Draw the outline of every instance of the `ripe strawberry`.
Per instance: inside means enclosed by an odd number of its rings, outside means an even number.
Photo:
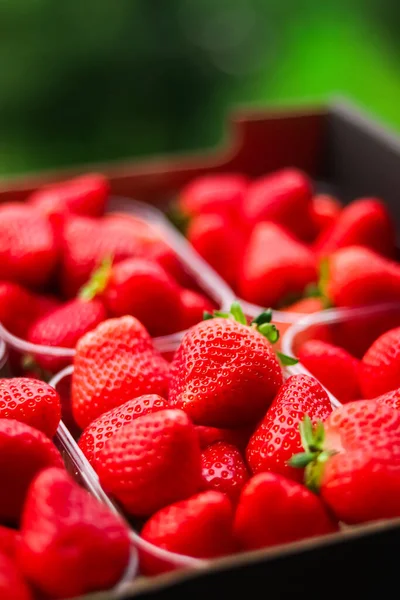
[[[33,600],[33,596],[14,562],[6,555],[0,552],[0,596],[2,600]]]
[[[342,210],[342,204],[334,197],[327,194],[320,194],[313,196],[311,202],[311,217],[314,223],[316,231],[319,235],[333,225],[337,220]]]
[[[205,488],[225,493],[234,504],[237,500],[243,487],[249,476],[244,460],[239,450],[234,445],[221,441],[213,444],[204,449],[201,454],[202,468],[202,475],[205,482]]]
[[[55,389],[42,381],[26,378],[13,378],[9,379],[0,379],[0,419],[14,419],[27,424],[41,431],[51,438],[55,435],[61,416],[61,410],[60,399]]]
[[[33,477],[42,469],[49,466],[62,467],[63,463],[59,452],[45,434],[24,423],[11,419],[0,419],[0,476],[4,492],[0,496],[0,519],[4,522],[16,523],[20,516],[27,489]]]
[[[360,377],[361,389],[364,397],[369,398],[373,398],[377,396],[396,389],[400,387],[400,326],[382,334],[372,345],[367,351],[361,362],[360,369]]]
[[[145,329],[134,317],[126,316],[116,319],[106,320],[81,338],[76,347],[76,354],[74,358],[74,372],[72,382],[72,410],[76,421],[82,429],[103,413],[131,399],[144,394],[158,394],[164,397],[168,393],[169,365],[154,348],[150,337]]]
[[[328,256],[334,251],[347,246],[365,246],[378,253],[393,257],[395,249],[395,228],[387,209],[383,202],[375,198],[363,198],[354,201],[344,208],[338,218],[317,242],[315,249],[320,256]]]
[[[18,546],[20,542],[20,534],[17,530],[7,527],[0,525],[0,553],[4,554],[13,560],[15,559]]]
[[[292,455],[301,450],[302,446],[299,425],[307,413],[315,424],[319,420],[323,420],[331,413],[332,409],[328,396],[318,381],[312,377],[305,375],[293,375],[286,380],[258,428],[250,439],[246,452],[247,461],[253,473],[272,471],[292,479],[301,480],[302,474],[299,470],[289,465],[288,462]]]
[[[92,422],[88,426],[83,432],[79,440],[79,446],[82,451],[90,463],[94,465],[97,454],[103,448],[105,443],[109,439],[122,427],[129,424],[140,416],[168,408],[168,402],[161,397],[155,394],[148,394],[133,399],[103,414]]]
[[[27,329],[34,315],[33,305],[33,297],[30,292],[18,284],[6,281],[0,281],[0,323],[10,332],[19,337],[24,337]]]
[[[257,323],[252,327],[246,325],[246,319],[239,305],[233,304],[231,313],[226,313],[225,317],[213,318],[202,322],[188,330],[176,352],[171,367],[171,377],[169,391],[169,401],[171,406],[183,409],[196,424],[225,428],[235,428],[254,423],[263,415],[277,393],[282,382],[282,371],[271,344],[262,333],[264,325],[269,328],[273,326],[269,323],[260,326],[260,331],[256,331]]]
[[[126,258],[140,254],[141,243],[137,236],[137,232],[131,220],[120,218],[116,216],[107,216],[100,220],[87,217],[72,216],[67,219],[62,231],[62,251],[61,286],[64,293],[67,297],[73,297],[88,280],[93,271],[98,267],[105,258],[112,257],[114,264]]]
[[[55,214],[71,213],[86,216],[99,217],[104,214],[105,206],[110,191],[108,181],[103,175],[95,173],[90,173],[69,180],[50,184],[39,189],[30,196],[28,200],[29,203],[46,215]]]
[[[141,537],[146,541],[162,549],[179,554],[198,558],[209,559],[225,555],[231,553],[235,548],[232,534],[233,512],[231,504],[224,494],[214,491],[206,491],[161,509],[148,520],[141,533]],[[141,573],[148,575],[153,575],[174,569],[174,564],[163,560],[145,552],[141,552],[140,561]]]
[[[245,239],[242,232],[224,215],[212,214],[205,213],[198,216],[193,219],[187,231],[187,238],[194,248],[215,270],[228,284],[235,288],[237,283],[238,269],[243,253],[245,243]]]
[[[181,329],[183,330],[187,329],[203,320],[203,316],[205,312],[212,312],[214,308],[210,300],[204,295],[188,289],[181,289],[180,294],[181,318]]]
[[[167,409],[142,416],[117,431],[97,454],[96,467],[101,483],[108,492],[119,501],[129,514],[137,516],[148,516],[166,505],[188,497],[199,490],[201,483],[200,449],[194,426],[183,411]]]
[[[359,246],[349,246],[339,249],[327,258],[328,279],[326,285],[325,294],[334,306],[343,307],[358,306],[382,302],[400,301],[400,266],[396,263],[385,258],[366,248]]]
[[[262,306],[275,306],[291,294],[302,293],[307,285],[317,280],[317,271],[315,257],[309,248],[295,239],[286,231],[278,225],[262,222],[255,226],[244,254],[239,277],[239,293],[244,299]]]
[[[0,206],[0,279],[12,281],[24,285],[38,287],[47,283],[56,266],[57,258],[57,250],[51,226],[46,219],[34,208],[22,204],[10,203]]]
[[[97,295],[101,296],[111,316],[133,315],[143,324],[152,336],[160,336],[179,331],[180,327],[181,308],[180,303],[180,290],[177,284],[160,265],[153,261],[141,258],[128,258],[113,266],[111,261],[105,261],[93,275],[81,293],[83,298],[91,300]]]
[[[214,174],[197,177],[184,187],[180,194],[179,201],[179,208],[183,214],[192,217],[202,214],[215,214],[229,217],[230,218],[237,218],[242,203],[247,189],[248,184],[247,180],[243,175],[232,173],[225,174]]]
[[[315,231],[311,215],[311,207],[312,189],[311,182],[305,174],[295,169],[283,169],[261,178],[250,185],[242,206],[242,213],[244,221],[251,227],[262,221],[270,221],[282,225],[301,239],[308,240],[313,238]]]
[[[244,451],[251,435],[253,431],[253,427],[248,427],[236,429],[227,429],[196,425],[196,431],[199,437],[199,441],[201,449],[204,449],[217,442],[224,442],[237,447],[240,451]]]
[[[276,473],[261,473],[251,478],[245,486],[241,494],[236,512],[234,524],[234,534],[243,550],[253,550],[331,533],[338,530],[338,525],[328,513],[324,505],[318,497],[298,482],[292,481]]]
[[[108,589],[117,583],[128,565],[130,549],[129,533],[127,527],[117,515],[101,504],[85,490],[78,486],[64,470],[52,468],[41,472],[32,483],[28,491],[22,518],[21,541],[18,553],[18,561],[26,577],[43,593],[53,598],[62,598],[79,596],[94,591]]]
[[[173,249],[162,239],[155,239],[150,243],[143,245],[140,255],[144,258],[154,261],[158,264],[180,285],[186,287],[190,287],[194,284],[193,280],[178,257]]]
[[[66,348],[74,348],[79,340],[84,334],[93,329],[106,318],[106,311],[101,301],[97,299],[87,301],[79,298],[69,301],[38,319],[33,323],[29,329],[27,337],[30,342],[35,344],[42,345]],[[70,362],[69,358],[38,354],[34,357],[41,368],[54,372],[61,369]]]
[[[342,348],[320,340],[310,340],[302,344],[297,354],[299,360],[309,372],[319,380],[340,402],[345,403],[361,397],[358,375],[359,367],[359,361]]]
[[[400,410],[400,388],[384,394],[373,399],[378,403]]]

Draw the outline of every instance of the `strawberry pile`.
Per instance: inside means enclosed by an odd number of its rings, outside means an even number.
[[[192,180],[180,193],[176,212],[185,225],[187,237],[194,247],[231,286],[238,296],[251,303],[303,313],[317,312],[328,306],[346,307],[400,300],[400,265],[396,262],[395,233],[394,223],[383,201],[377,198],[358,198],[345,207],[334,197],[316,193],[308,176],[299,170],[287,168],[252,181],[235,173],[209,175]]]
[[[371,349],[364,358],[364,394],[372,400],[355,400],[334,411],[326,391],[316,378],[304,374],[286,378],[282,366],[296,361],[273,350],[279,334],[271,321],[271,311],[265,311],[249,325],[238,303],[233,304],[229,313],[206,314],[204,320],[186,331],[170,365],[157,353],[145,328],[131,315],[108,320],[80,339],[75,356],[71,397],[73,417],[82,429],[78,444],[98,475],[102,487],[119,506],[144,541],[172,554],[159,555],[148,546],[139,546],[141,574],[154,575],[180,567],[179,555],[208,559],[337,532],[343,526],[400,516],[400,395],[392,389],[400,387],[398,355],[390,367],[385,357]],[[375,399],[382,376],[385,382],[378,391],[390,393]],[[333,357],[337,364],[346,363],[346,356]],[[378,339],[379,350],[386,345]]]
[[[0,322],[4,328],[17,337],[37,345],[73,349],[81,336],[95,327],[107,318],[132,315],[143,323],[152,336],[162,336],[188,328],[200,320],[205,310],[211,310],[215,307],[196,287],[174,252],[155,228],[135,217],[118,213],[105,214],[106,203],[109,197],[109,184],[102,175],[90,174],[75,179],[45,187],[32,194],[24,203],[7,203],[0,205]],[[59,370],[68,363],[68,357],[49,355],[37,352],[22,358],[10,353],[15,374],[21,374],[22,368],[42,377]]]
[[[112,513],[78,485],[66,471],[61,455],[52,440],[60,420],[60,399],[56,391],[46,383],[27,378],[0,379],[0,476],[3,484],[0,502],[0,596],[2,600],[47,600],[69,598],[115,586],[122,577],[129,563],[130,553],[129,531],[121,518]]]

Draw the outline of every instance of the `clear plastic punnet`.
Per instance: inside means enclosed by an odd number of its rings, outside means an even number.
[[[305,316],[292,325],[282,337],[282,352],[291,356],[296,356],[302,344],[313,339],[328,341],[345,349],[358,358],[361,358],[371,344],[381,335],[392,328],[400,326],[400,303],[387,303],[364,307],[330,309],[321,312]],[[303,374],[312,375],[300,362],[295,365],[286,367],[287,375]],[[341,402],[324,386],[334,407],[341,407]]]
[[[156,208],[146,204],[126,198],[113,197],[108,201],[107,214],[124,215],[146,223],[163,242],[172,249],[184,271],[197,289],[210,299],[216,309],[223,310],[229,308],[235,298],[234,293],[222,279],[196,252],[183,236],[170,223],[165,215]],[[33,344],[12,334],[0,322],[0,339],[6,343],[11,371],[13,370],[13,365],[21,362],[21,357],[57,357],[65,360],[66,365],[71,363],[75,352],[74,348],[66,348]],[[157,348],[161,349],[175,346],[182,338],[184,331],[178,331],[169,335],[154,338],[154,342]]]
[[[0,376],[2,377],[7,376],[8,372],[7,365],[7,359],[8,357],[7,352],[7,348],[5,343],[1,338],[0,340]]]
[[[59,392],[61,398],[63,413],[69,422],[61,421],[56,434],[55,442],[64,457],[66,465],[80,483],[95,497],[112,511],[126,518],[124,514],[105,492],[100,484],[98,476],[76,443],[76,439],[79,435],[79,430],[73,425],[69,404],[70,398],[69,391],[74,366],[70,365],[55,375],[49,383]],[[118,584],[119,588],[133,579],[136,573],[140,572],[139,557],[141,552],[167,562],[175,567],[197,569],[205,567],[209,561],[194,558],[170,552],[157,547],[141,538],[140,534],[133,526],[129,524],[131,541],[133,546],[131,561],[123,580]]]

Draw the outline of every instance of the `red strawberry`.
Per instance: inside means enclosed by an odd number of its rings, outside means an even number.
[[[253,550],[331,533],[338,530],[338,525],[332,518],[319,498],[304,486],[275,473],[260,473],[252,478],[245,486],[241,494],[234,521],[234,533],[243,550]]]
[[[144,258],[154,261],[160,265],[179,285],[191,287],[194,283],[191,277],[178,257],[173,249],[162,239],[155,240],[148,244],[144,244],[140,255]]]
[[[105,206],[109,193],[109,184],[107,180],[103,175],[95,173],[90,173],[66,181],[50,184],[37,190],[29,198],[29,203],[34,206],[46,215],[57,213],[72,213],[87,216],[98,217],[104,214]]]
[[[6,281],[0,281],[0,323],[10,332],[19,337],[24,337],[27,329],[31,321],[34,317],[33,296],[30,292],[18,284]]]
[[[250,436],[253,431],[253,427],[248,427],[236,429],[227,429],[196,425],[196,431],[199,437],[199,441],[201,449],[204,449],[217,442],[225,442],[234,445],[242,451],[246,448]]]
[[[292,455],[301,450],[302,444],[299,426],[307,413],[315,424],[319,420],[323,420],[331,413],[332,409],[329,399],[325,391],[317,380],[306,375],[293,375],[286,380],[258,428],[250,439],[246,452],[247,461],[253,473],[272,471],[293,479],[301,480],[302,474],[299,470],[287,464]]]
[[[200,449],[194,427],[185,413],[178,410],[167,409],[142,416],[117,431],[97,454],[96,467],[102,486],[115,498],[119,501],[128,513],[137,516],[147,516],[173,502],[186,498],[199,490],[201,483]]]
[[[111,316],[123,316],[129,314],[134,316],[144,325],[151,335],[160,336],[179,331],[181,314],[180,297],[180,290],[177,284],[160,265],[153,261],[141,258],[128,258],[113,266],[107,261],[97,270],[82,291],[82,296],[87,299],[91,299],[100,294]]]
[[[311,207],[312,189],[311,182],[305,174],[295,169],[283,169],[261,178],[251,184],[244,200],[242,207],[243,218],[251,228],[261,221],[271,221],[279,224],[288,229],[301,239],[309,240],[314,236],[315,230],[311,215]]]
[[[381,404],[400,410],[400,388],[386,393],[373,399],[380,404]]]
[[[232,173],[225,174],[214,174],[198,177],[185,186],[181,192],[179,200],[179,207],[183,214],[192,217],[202,214],[215,214],[227,216],[231,218],[237,218],[238,214],[246,192],[248,184],[247,180],[243,175]]]
[[[57,256],[57,250],[51,226],[46,219],[34,208],[22,204],[11,203],[0,206],[0,278],[29,286],[40,286],[47,283],[56,266]]]
[[[243,458],[239,450],[234,445],[221,441],[213,444],[204,449],[201,454],[202,468],[202,473],[206,488],[225,493],[229,497],[232,502],[236,502],[244,485],[248,478],[248,472]]]
[[[150,394],[137,397],[103,414],[92,422],[84,431],[79,440],[79,446],[82,451],[90,463],[94,465],[97,454],[103,448],[106,441],[110,438],[122,427],[130,423],[140,416],[168,408],[168,402],[161,397],[155,394]]]
[[[264,306],[275,306],[284,300],[288,295],[302,293],[307,285],[317,280],[316,260],[310,249],[300,242],[296,240],[286,231],[278,225],[263,222],[256,225],[251,235],[246,249],[243,258],[239,280],[239,293],[246,300]]]
[[[127,316],[116,319],[109,319],[98,325],[96,329],[82,337],[76,347],[76,354],[74,358],[74,371],[72,383],[72,408],[75,419],[80,427],[84,428],[95,419],[107,411],[131,399],[144,394],[158,394],[164,397],[168,393],[169,365],[154,348],[150,337],[145,329],[134,317]]]
[[[101,301],[97,299],[87,301],[79,298],[70,301],[51,311],[35,321],[31,326],[28,332],[28,340],[32,343],[42,345],[66,348],[74,348],[79,340],[84,334],[93,329],[106,318],[106,311]],[[43,368],[54,372],[62,368],[71,361],[69,358],[49,356],[40,354],[35,355],[36,362]]]
[[[0,553],[4,554],[13,560],[15,559],[18,546],[20,542],[20,535],[17,530],[0,525]]]
[[[79,487],[64,470],[52,468],[42,471],[32,483],[29,489],[23,512],[21,532],[21,541],[18,555],[19,563],[26,577],[43,593],[53,598],[75,597],[91,592],[110,588],[120,580],[129,562],[130,545],[128,529],[121,519],[100,503],[85,490]]]
[[[316,251],[322,256],[328,256],[334,251],[347,246],[365,246],[378,253],[393,257],[395,249],[395,228],[387,209],[383,202],[374,198],[363,198],[355,201],[344,208],[338,218],[318,241],[315,247]]]
[[[364,247],[358,246],[349,246],[340,249],[330,255],[327,261],[328,278],[326,285],[325,294],[335,306],[344,307],[358,306],[382,302],[400,301],[400,266],[396,263],[385,258]]]
[[[169,401],[172,406],[183,409],[191,418],[197,424],[226,428],[235,428],[254,423],[263,415],[277,393],[282,382],[282,371],[271,345],[264,335],[252,327],[246,325],[246,319],[239,306],[235,304],[226,318],[213,318],[202,322],[188,330],[175,354],[171,367],[171,377],[169,391]],[[265,323],[267,327],[272,327],[270,323]]]
[[[61,416],[61,410],[60,399],[55,389],[42,381],[26,378],[13,378],[9,379],[0,379],[0,419],[14,419],[22,422],[41,431],[51,438],[55,435]]]
[[[181,329],[183,330],[187,329],[203,320],[204,312],[212,312],[214,308],[210,300],[205,296],[189,289],[181,289],[180,294],[180,302],[182,314],[181,315]]]
[[[238,269],[243,253],[245,242],[243,234],[238,228],[233,225],[231,221],[222,215],[214,214],[203,214],[193,219],[187,231],[187,236],[189,241],[195,249],[215,270],[230,286],[235,287],[237,282]]]
[[[311,205],[311,216],[315,226],[315,230],[320,234],[325,231],[336,222],[342,210],[342,204],[334,197],[327,194],[318,194],[312,198]]]
[[[360,369],[360,375],[361,389],[364,397],[369,398],[373,398],[377,396],[396,389],[400,388],[400,326],[382,334],[372,345],[367,351],[361,362]]]
[[[165,550],[179,554],[198,558],[209,559],[229,554],[235,549],[232,533],[233,513],[232,507],[228,499],[224,494],[213,491],[207,491],[161,509],[149,519],[142,530],[141,537],[146,541]],[[147,575],[153,575],[174,569],[174,564],[155,557],[146,552],[142,552],[140,566],[143,573]]]
[[[0,596],[2,600],[33,600],[33,596],[14,562],[6,555],[0,552]]]
[[[49,466],[62,467],[62,461],[59,452],[45,434],[24,423],[11,419],[0,419],[0,473],[3,489],[0,500],[0,519],[4,522],[17,522],[20,516],[27,489],[33,477],[42,469]]]
[[[339,521],[350,524],[354,524],[400,516],[400,413],[396,410],[373,401],[355,401],[338,409],[326,420],[325,429],[320,424],[314,433],[310,421],[305,421],[302,426],[306,452],[293,457],[291,462],[305,469],[305,481],[310,488],[319,492],[322,499]]]
[[[342,348],[320,340],[310,340],[302,344],[297,355],[299,360],[306,368],[313,375],[341,402],[345,403],[358,398],[361,396],[358,377],[359,361]]]

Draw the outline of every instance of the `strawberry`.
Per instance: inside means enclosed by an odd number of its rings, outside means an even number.
[[[316,243],[315,249],[320,256],[327,256],[340,248],[348,246],[364,246],[380,254],[393,257],[395,250],[395,231],[394,224],[383,202],[375,198],[363,198],[354,201],[344,208],[337,219]]]
[[[277,393],[282,382],[282,371],[271,344],[261,332],[266,330],[266,336],[273,326],[269,323],[255,320],[254,326],[247,326],[245,317],[239,305],[235,303],[231,309],[231,313],[204,321],[193,327],[186,332],[175,354],[171,367],[171,377],[169,391],[169,401],[171,406],[183,409],[196,424],[225,428],[235,428],[254,423],[263,415]]]
[[[46,284],[54,270],[58,256],[52,229],[45,217],[32,207],[15,203],[0,205],[0,278],[24,285],[36,287]]]
[[[197,492],[201,484],[200,448],[194,426],[183,411],[170,409],[166,409],[142,416],[117,431],[97,454],[96,467],[101,483],[106,491],[119,501],[129,514],[137,516],[148,516],[166,505],[185,498]]]
[[[307,413],[315,424],[319,420],[323,420],[331,413],[332,409],[328,396],[318,381],[312,377],[305,375],[293,375],[286,380],[258,428],[250,439],[246,452],[247,462],[254,474],[265,471],[272,471],[293,479],[301,480],[302,474],[299,470],[287,464],[292,455],[302,449],[299,425]]]
[[[180,290],[177,284],[160,265],[153,261],[141,258],[128,258],[113,266],[110,261],[105,261],[82,290],[81,294],[83,298],[91,300],[97,295],[101,296],[111,316],[119,317],[129,314],[135,316],[153,336],[165,335],[179,330],[181,313],[180,298]]]
[[[182,313],[181,316],[181,329],[183,330],[187,329],[203,320],[204,312],[212,312],[214,308],[210,300],[204,295],[188,289],[181,289],[180,294],[180,304]]]
[[[50,438],[55,435],[61,416],[61,410],[60,399],[54,388],[41,381],[20,377],[22,378],[0,379],[0,419],[14,419],[22,422],[43,432]]]
[[[214,491],[206,491],[161,509],[148,520],[141,533],[141,537],[146,541],[164,550],[197,558],[209,559],[230,554],[235,548],[232,532],[233,516],[233,510],[230,502],[224,494]],[[140,557],[141,572],[147,575],[153,575],[174,569],[174,564],[170,563],[143,551]]]
[[[199,441],[201,449],[204,449],[217,442],[224,442],[236,446],[241,451],[245,450],[250,437],[253,431],[253,427],[248,427],[236,429],[227,429],[196,425],[196,431],[199,437]]]
[[[140,416],[168,408],[168,402],[161,397],[155,394],[150,394],[137,397],[103,414],[92,422],[88,426],[83,432],[79,440],[79,446],[82,451],[90,463],[94,465],[97,454],[103,448],[106,441],[110,438],[122,427],[130,423]]]
[[[369,398],[373,398],[377,396],[396,389],[400,388],[400,326],[382,334],[370,347],[362,359],[360,369],[360,375],[361,389],[364,397]]]
[[[226,217],[222,215],[205,213],[195,217],[191,222],[187,231],[187,238],[194,248],[215,270],[230,286],[235,287],[237,283],[238,269],[242,256],[245,244],[245,239],[242,232]]]
[[[206,488],[225,493],[234,504],[237,500],[243,487],[248,478],[248,472],[243,458],[239,450],[234,445],[221,441],[213,444],[204,449],[201,454],[202,468],[202,474]]]
[[[32,323],[27,335],[28,341],[34,344],[66,348],[74,348],[79,339],[86,333],[94,328],[106,318],[106,311],[101,301],[97,299],[88,301],[78,298],[65,303],[59,307],[54,309]],[[38,354],[34,357],[41,368],[54,372],[61,369],[70,362],[69,358]]]
[[[184,187],[180,193],[179,202],[179,209],[185,215],[192,217],[204,214],[214,214],[226,216],[230,218],[237,218],[242,203],[247,189],[248,184],[247,179],[242,175],[233,173],[221,174],[214,174],[197,177]]]
[[[13,560],[15,559],[18,546],[20,542],[20,535],[18,531],[14,529],[0,525],[0,553],[4,554]]]
[[[19,337],[24,337],[27,329],[34,316],[33,301],[33,295],[27,290],[21,286],[15,283],[6,281],[0,281],[0,322],[2,326],[15,335]]]
[[[315,257],[310,249],[300,242],[296,240],[286,231],[278,225],[262,222],[255,226],[244,253],[239,279],[239,293],[246,300],[264,306],[274,306],[283,301],[288,295],[301,294],[307,285],[317,280],[317,271]]]
[[[373,399],[377,402],[398,410],[400,410],[400,388],[384,394]]]
[[[134,317],[126,316],[116,319],[106,320],[81,338],[76,347],[76,354],[74,358],[74,372],[72,382],[72,409],[75,420],[82,429],[103,413],[131,399],[144,394],[158,394],[164,397],[168,393],[169,365],[154,348],[150,337],[145,329]]]
[[[342,204],[334,197],[327,194],[320,194],[313,196],[311,202],[311,217],[315,225],[315,229],[319,235],[333,225],[337,220],[342,210]]]
[[[79,596],[94,591],[108,589],[117,583],[128,565],[130,549],[129,533],[127,527],[117,515],[101,504],[85,490],[78,486],[64,470],[53,468],[43,471],[36,477],[29,488],[22,516],[21,539],[18,555],[18,561],[26,577],[43,593],[52,598],[62,598]]]
[[[98,217],[104,215],[105,205],[109,195],[109,184],[107,180],[103,175],[95,173],[90,173],[69,180],[50,184],[39,189],[30,196],[28,200],[29,203],[46,215],[55,214],[70,213],[87,216]]]
[[[359,361],[342,348],[326,342],[318,340],[310,340],[302,344],[297,355],[300,362],[314,376],[341,402],[345,403],[361,397],[358,375],[359,365]]]
[[[254,226],[261,221],[270,221],[282,225],[301,239],[308,240],[313,238],[315,231],[311,215],[312,185],[306,174],[295,169],[282,169],[257,180],[250,185],[242,206],[242,215],[245,222],[250,227]]]
[[[326,304],[322,297],[307,297],[299,300],[290,305],[285,307],[285,312],[290,312],[302,314],[311,314],[322,311],[326,308]]]
[[[368,249],[360,246],[349,246],[339,249],[328,257],[327,264],[328,275],[324,292],[333,305],[340,307],[358,306],[382,302],[400,301],[400,265],[383,257]]]
[[[251,478],[246,484],[241,494],[237,508],[234,523],[234,534],[243,550],[252,550],[292,542],[303,539],[332,533],[338,530],[338,525],[332,518],[319,498],[300,483],[293,481],[275,473],[261,473]]]
[[[33,596],[14,562],[7,555],[0,551],[0,596],[2,600],[33,600]]]
[[[38,471],[49,466],[62,467],[63,463],[60,454],[54,445],[45,434],[24,423],[11,419],[0,419],[0,476],[4,491],[1,496],[0,503],[0,519],[4,522],[17,522],[20,516],[27,489],[32,479]]]

